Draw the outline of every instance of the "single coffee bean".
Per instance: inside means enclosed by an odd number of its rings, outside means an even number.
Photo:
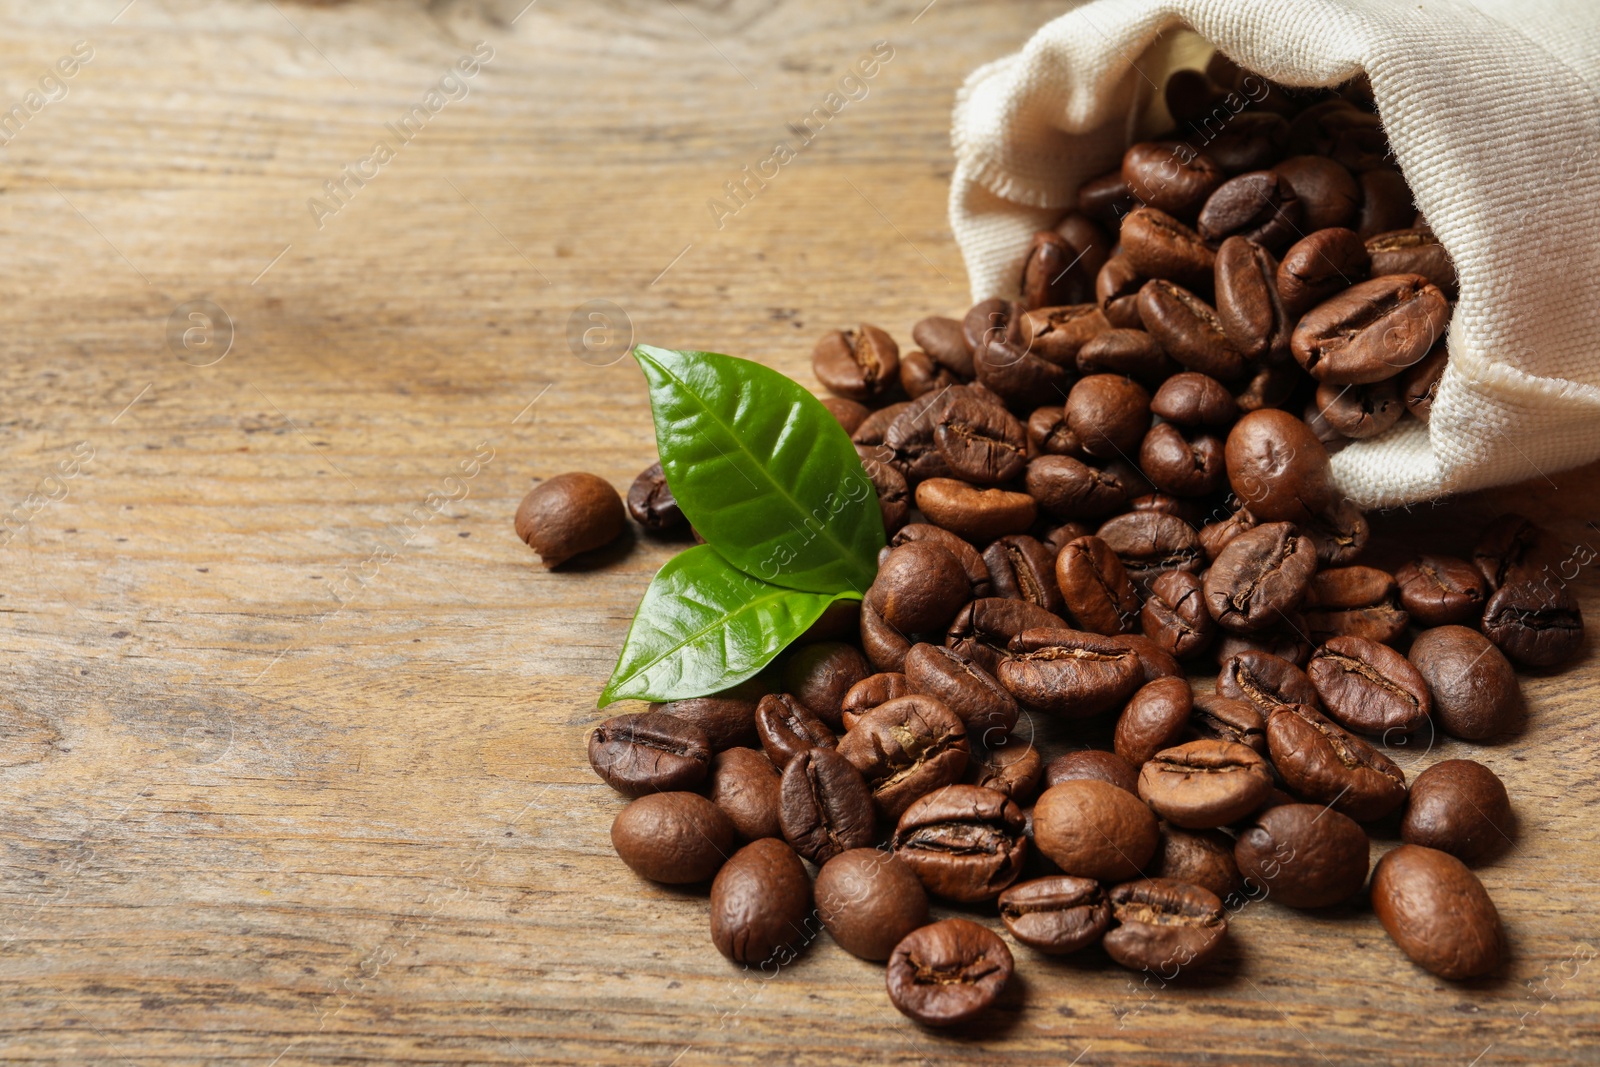
[[[1038,789],[1044,770],[1043,760],[1039,751],[1033,744],[1011,736],[993,735],[988,745],[973,745],[969,753],[968,767],[964,780],[967,784],[979,786],[996,791],[1019,803],[1026,803]]]
[[[1165,678],[1148,683],[1139,689],[1129,701],[1118,719],[1113,741],[1116,754],[1136,768],[1160,751],[1177,744],[1189,720],[1194,702],[1192,692],[1185,678]]]
[[[1478,878],[1457,858],[1444,852],[1414,844],[1403,844],[1380,859],[1373,873],[1371,892],[1373,910],[1386,931],[1408,957],[1428,971],[1446,979],[1459,980],[1486,975],[1497,968],[1505,953],[1504,936],[1497,910]]]
[[[1154,854],[1159,835],[1156,818],[1144,802],[1133,793],[1104,781],[1077,778],[1046,789],[1033,809],[1034,840],[1039,850],[1065,873],[1103,881],[1118,881],[1136,876]]]
[[[1098,537],[1086,536],[1067,543],[1056,558],[1054,580],[1059,588],[1060,606],[1056,609],[1080,629],[1102,634],[1118,634],[1134,629],[1139,609],[1138,596],[1120,560],[1105,542]]]
[[[1512,814],[1504,783],[1486,766],[1471,760],[1453,759],[1434,764],[1413,780],[1401,829],[1402,841],[1445,851],[1471,865],[1511,842]]]
[[[1358,821],[1372,821],[1393,812],[1406,798],[1405,776],[1394,763],[1360,738],[1352,736],[1308,704],[1276,706],[1268,716],[1267,736],[1271,760],[1292,793],[1308,801],[1326,804]]]
[[[1246,745],[1226,741],[1198,740],[1158,752],[1141,766],[1137,792],[1157,814],[1177,826],[1193,829],[1211,829],[1239,820],[1259,807],[1273,789],[1273,779],[1265,758]]]
[[[1498,517],[1485,528],[1473,553],[1473,562],[1485,579],[1491,593],[1514,578],[1541,580],[1558,572],[1566,552],[1555,537],[1546,530],[1521,515],[1507,514]]]
[[[613,717],[599,724],[590,734],[588,741],[588,757],[595,772],[612,787],[627,796],[695,789],[705,778],[711,766],[712,748],[706,733],[686,720],[661,712],[644,712]]]
[[[865,654],[875,669],[881,672],[900,672],[912,642],[902,632],[885,621],[869,603],[863,601],[861,606],[860,637]]]
[[[1045,787],[1049,788],[1067,781],[1082,779],[1103,781],[1132,793],[1137,794],[1137,769],[1126,759],[1116,753],[1093,749],[1083,749],[1058,755],[1046,765],[1044,775]]]
[[[1424,630],[1413,643],[1407,657],[1423,677],[1432,696],[1433,713],[1440,727],[1451,736],[1471,740],[1483,740],[1508,730],[1518,722],[1521,709],[1520,688],[1508,659],[1482,634],[1462,626],[1448,625]]]
[[[759,700],[755,718],[757,733],[764,751],[775,767],[782,769],[796,754],[814,748],[834,748],[838,740],[821,718],[790,694],[769,694]]]
[[[1086,454],[1107,459],[1136,452],[1140,440],[1150,425],[1149,394],[1139,385],[1127,377],[1100,373],[1081,379],[1072,388],[1065,405],[1065,416],[1072,431]]]
[[[1357,178],[1362,191],[1361,206],[1356,229],[1362,239],[1366,240],[1382,233],[1408,228],[1415,214],[1410,188],[1401,174],[1396,170],[1378,169],[1363,172]]]
[[[1191,371],[1184,371],[1167,378],[1156,391],[1151,401],[1151,411],[1168,422],[1187,429],[1221,430],[1230,426],[1238,419],[1240,412],[1231,394],[1214,378]]]
[[[1226,177],[1209,157],[1178,141],[1138,142],[1124,153],[1121,174],[1131,194],[1141,203],[1179,217],[1193,218]]]
[[[693,792],[663,792],[650,794],[632,801],[616,815],[610,831],[615,852],[632,871],[647,879],[666,884],[688,884],[710,880],[734,849],[735,827],[727,815],[711,801]]]
[[[923,885],[935,896],[963,903],[990,900],[1019,876],[1026,848],[1022,810],[1003,794],[976,786],[957,784],[941,788],[918,799],[901,816],[892,840],[893,853],[910,865]]]
[[[854,444],[874,447],[883,445],[889,428],[911,406],[909,402],[899,402],[872,411],[850,434]]]
[[[1302,421],[1282,410],[1264,409],[1247,414],[1237,422],[1228,435],[1225,456],[1228,478],[1234,492],[1256,519],[1267,523],[1308,521],[1334,503],[1335,491],[1327,450]]]
[[[1366,280],[1371,274],[1371,260],[1363,241],[1355,231],[1342,227],[1330,227],[1311,232],[1292,246],[1285,254],[1278,267],[1276,284],[1285,313],[1293,320],[1352,285]]]
[[[886,533],[892,534],[906,525],[910,515],[911,492],[905,477],[896,466],[880,457],[884,446],[871,447],[855,445],[864,470],[872,484],[877,498]]]
[[[1279,622],[1300,604],[1317,565],[1314,547],[1288,522],[1267,523],[1237,537],[1226,545],[1204,578],[1203,587],[1208,609],[1221,627],[1232,632],[1252,633]]]
[[[889,539],[888,548],[892,549],[917,541],[930,541],[944,548],[954,556],[966,575],[971,587],[970,593],[972,597],[984,597],[992,595],[989,572],[979,552],[967,541],[955,534],[928,523],[909,523]],[[880,573],[887,558],[887,553],[880,553],[879,561]]]
[[[1247,508],[1240,507],[1226,518],[1204,525],[1199,532],[1199,539],[1208,561],[1214,560],[1224,546],[1239,534],[1255,528],[1260,523]]]
[[[1246,355],[1231,344],[1216,310],[1190,290],[1165,279],[1157,278],[1146,283],[1139,292],[1139,309],[1141,320],[1149,332],[1176,362],[1191,370],[1222,380],[1236,380],[1244,375],[1248,367]]]
[[[1442,291],[1418,274],[1386,275],[1356,285],[1306,313],[1291,335],[1291,350],[1299,364],[1319,382],[1362,384],[1389,378],[1422,359],[1444,334],[1451,311]]]
[[[1133,498],[1129,502],[1129,509],[1134,512],[1149,511],[1179,518],[1192,528],[1197,523],[1203,521],[1206,511],[1202,501],[1194,498],[1154,490],[1152,485],[1152,491]]]
[[[1528,667],[1545,668],[1565,663],[1577,655],[1583,643],[1583,621],[1578,603],[1570,588],[1547,574],[1541,579],[1518,575],[1505,582],[1489,599],[1482,618],[1483,631],[1494,644],[1514,662]]]
[[[1033,603],[1055,614],[1060,614],[1063,604],[1056,577],[1056,554],[1038,540],[1027,535],[1006,535],[990,544],[982,554],[997,595]]]
[[[1246,879],[1267,891],[1267,897],[1289,907],[1304,909],[1322,908],[1345,902],[1361,890],[1369,869],[1369,842],[1366,834],[1353,819],[1318,804],[1285,804],[1260,812],[1253,824],[1239,835],[1233,852],[1239,870]]]
[[[1203,567],[1203,552],[1196,532],[1190,524],[1180,517],[1155,510],[1138,510],[1108,519],[1096,532],[1096,536],[1105,542],[1119,558],[1136,589],[1148,590],[1162,574],[1176,571],[1197,572]]]
[[[972,347],[966,339],[962,324],[959,320],[936,316],[930,316],[919,321],[912,329],[912,336],[915,343],[933,359],[962,378],[969,379],[974,375]]]
[[[1155,972],[1169,978],[1185,968],[1201,966],[1214,955],[1226,937],[1227,922],[1220,898],[1202,887],[1161,879],[1144,879],[1115,886],[1108,892],[1115,924],[1102,941],[1112,959],[1130,970]]]
[[[1053,398],[1064,390],[1069,379],[1068,368],[1050,361],[1032,350],[1026,306],[1021,303],[990,299],[972,308],[964,320],[964,329],[974,344],[974,369],[978,382],[1011,405],[1019,407],[1035,405]]]
[[[1476,623],[1481,617],[1487,596],[1484,580],[1475,568],[1465,560],[1443,555],[1423,554],[1399,569],[1395,575],[1400,601],[1410,618],[1423,627]]]
[[[1374,437],[1387,431],[1400,419],[1405,410],[1397,381],[1391,379],[1364,386],[1323,384],[1318,387],[1314,402],[1322,416],[1332,428],[1345,438],[1359,440]]]
[[[1084,253],[1065,237],[1051,229],[1035,233],[1023,267],[1020,290],[1023,304],[1032,309],[1079,303],[1088,300],[1093,291],[1094,279],[1101,263],[1098,259],[1092,264],[1083,262]],[[1096,246],[1103,248],[1103,243],[1096,241]]]
[[[841,701],[841,720],[847,730],[854,725],[851,715],[857,717],[890,700],[911,694],[912,690],[909,682],[904,674],[899,672],[882,672],[871,675],[852,686]]]
[[[1110,905],[1102,887],[1095,880],[1070,876],[1051,876],[1016,884],[1001,893],[998,902],[1000,916],[1007,929],[1016,940],[1049,955],[1060,955],[1074,952],[1099,942],[1111,923]]]
[[[752,679],[719,694],[650,705],[650,712],[663,712],[690,723],[703,731],[714,752],[736,747],[754,747],[759,744],[755,726],[755,713],[759,699],[767,693],[764,687],[758,680]]]
[[[1069,367],[1074,365],[1081,349],[1111,327],[1096,303],[1077,303],[1060,306],[1041,307],[1026,314],[1026,325],[1031,341],[1031,351],[1053,364]]]
[[[1392,732],[1407,735],[1425,724],[1432,707],[1428,688],[1421,674],[1402,655],[1391,648],[1361,637],[1346,636],[1329,639],[1312,657],[1307,672],[1331,718],[1349,730],[1387,736]]]
[[[977,598],[960,611],[948,631],[946,641],[947,647],[963,654],[998,678],[998,666],[1009,654],[1010,641],[1025,630],[1044,628],[1067,629],[1064,620],[1028,602],[994,597]]]
[[[1022,424],[1006,410],[976,400],[970,395],[959,395],[945,410],[942,423],[935,428],[935,443],[951,472],[958,477],[974,483],[992,485],[1010,481],[1020,476],[1026,464],[1026,435]]]
[[[1357,637],[1382,644],[1393,641],[1403,634],[1410,617],[1399,605],[1397,587],[1392,576],[1384,571],[1364,566],[1349,566],[1321,570],[1313,577],[1303,604],[1303,615],[1311,640],[1325,642],[1337,636]]]
[[[889,625],[907,634],[942,630],[969,597],[971,588],[967,573],[956,558],[944,547],[931,541],[917,540],[895,547],[880,566],[876,577],[864,600]]]
[[[1077,210],[1101,226],[1114,232],[1123,216],[1134,207],[1137,202],[1122,177],[1120,169],[1085,182],[1079,188],[1077,196]]]
[[[865,779],[874,806],[886,822],[894,822],[919,796],[959,781],[966,770],[969,747],[966,731],[959,717],[936,698],[916,694],[888,702],[862,716],[841,741],[838,750]]]
[[[1439,288],[1446,298],[1453,300],[1458,295],[1459,285],[1456,271],[1445,248],[1430,230],[1406,228],[1378,234],[1366,239],[1366,249],[1371,257],[1373,275],[1392,275],[1409,274],[1420,275]]]
[[[1045,455],[1034,458],[1028,465],[1024,485],[1041,509],[1053,515],[1070,518],[1095,518],[1121,511],[1126,505],[1128,497],[1127,487],[1113,472],[1092,467],[1074,458],[1063,455]]]
[[[902,355],[900,359],[899,374],[900,385],[907,395],[915,399],[936,391],[959,385],[961,380],[950,371],[940,365],[925,353],[919,350],[913,350]]]
[[[1273,169],[1294,191],[1302,206],[1305,232],[1310,233],[1332,227],[1346,227],[1357,221],[1360,203],[1360,188],[1350,171],[1333,160],[1317,155],[1297,155],[1276,164]]]
[[[1150,585],[1150,594],[1145,601],[1140,614],[1142,633],[1173,657],[1184,659],[1202,654],[1215,639],[1216,625],[1206,606],[1201,578],[1187,571],[1169,571],[1159,575]]]
[[[1427,425],[1431,417],[1431,409],[1439,390],[1448,361],[1448,351],[1445,341],[1441,340],[1421,361],[1402,372],[1399,378],[1400,393],[1407,412]]]
[[[818,342],[813,353],[813,371],[817,378],[830,392],[847,399],[866,401],[885,392],[898,381],[899,359],[898,346],[888,334],[875,326],[862,323],[857,330],[829,332]]]
[[[1111,257],[1096,277],[1096,301],[1109,325],[1119,329],[1143,329],[1137,308],[1138,292],[1148,278],[1136,269],[1125,255],[1119,254]],[[1193,240],[1200,242],[1197,233]],[[1198,247],[1205,249],[1202,242]]]
[[[518,536],[538,553],[545,568],[555,568],[575,556],[606,546],[616,539],[626,527],[625,509],[621,498],[609,483],[595,475],[583,472],[571,472],[549,478],[528,492],[518,507],[514,524]]]
[[[741,837],[747,840],[782,836],[780,821],[780,776],[763,752],[755,749],[739,747],[721,751],[714,757],[710,774],[709,798],[729,817]]]
[[[1027,433],[1029,456],[1035,458],[1046,456],[1073,456],[1081,454],[1081,443],[1072,433],[1065,419],[1064,407],[1060,405],[1049,405],[1037,409],[1031,414],[1027,424]]]
[[[1207,890],[1226,902],[1243,888],[1242,878],[1234,856],[1234,840],[1219,830],[1184,830],[1163,822],[1160,827],[1161,837],[1155,856],[1146,869],[1149,876],[1198,886]]]
[[[791,960],[809,941],[807,921],[812,905],[812,886],[803,865],[793,849],[779,839],[765,838],[744,846],[725,863],[712,885],[710,900],[711,939],[721,954],[737,963],[762,964],[778,956]]]
[[[1073,251],[1074,258],[1088,279],[1088,287],[1092,291],[1094,277],[1109,256],[1112,244],[1104,227],[1084,213],[1076,211],[1070,211],[1055,224],[1054,231],[1066,240]]]
[[[1198,120],[1212,112],[1213,108],[1222,102],[1222,92],[1202,70],[1181,69],[1173,72],[1167,79],[1163,91],[1164,101],[1169,113],[1176,122],[1187,123]]]
[[[841,642],[822,642],[801,647],[789,661],[784,671],[784,688],[833,729],[841,725],[842,700],[851,687],[872,673],[866,659],[854,645]]]
[[[1344,567],[1354,562],[1364,550],[1370,537],[1370,526],[1357,504],[1345,497],[1330,508],[1320,513],[1302,525],[1302,530],[1315,546],[1319,565],[1327,567]]]
[[[1130,272],[1145,279],[1164,278],[1188,289],[1205,288],[1212,284],[1214,254],[1199,234],[1170,214],[1149,206],[1140,206],[1129,212],[1123,219],[1120,233],[1122,253],[1110,259],[1096,283],[1101,306],[1114,326],[1139,325],[1117,321],[1107,298],[1123,295],[1117,290],[1128,283],[1123,277],[1114,275],[1111,282],[1121,282],[1122,286],[1108,286],[1106,274],[1120,261],[1119,271],[1124,275]]]
[[[644,529],[651,532],[664,532],[683,527],[685,520],[665,479],[660,461],[647,468],[637,476],[627,494],[626,505],[629,515]]]
[[[1193,710],[1183,738],[1192,740],[1211,739],[1242,744],[1263,755],[1269,752],[1266,737],[1266,714],[1252,703],[1216,694],[1195,694]]]
[[[818,918],[841,948],[860,958],[875,961],[887,960],[900,940],[928,922],[928,895],[912,869],[891,852],[873,847],[845,851],[829,860],[818,873],[814,888]]]
[[[967,732],[974,737],[1005,736],[1017,724],[1018,710],[1015,700],[992,675],[963,653],[941,645],[919,643],[912,647],[905,658],[904,673],[912,692],[933,697],[960,718]]]
[[[872,799],[861,773],[843,756],[833,748],[811,748],[797,754],[784,768],[780,784],[780,825],[785,839],[803,856],[821,865],[842,851],[869,846],[873,842],[875,824]]]
[[[1288,142],[1289,124],[1282,116],[1266,112],[1244,111],[1233,115],[1222,129],[1206,146],[1206,151],[1225,173],[1232,175],[1271,166],[1282,158]]]
[[[1033,498],[1025,494],[995,488],[981,489],[964,482],[948,478],[929,478],[917,487],[915,497],[918,506],[932,523],[972,541],[986,543],[1004,535],[1025,532],[1037,516],[1037,506]]]
[[[933,1027],[954,1025],[975,1018],[993,1003],[1011,977],[1015,961],[1002,940],[990,930],[971,921],[957,918],[943,920],[912,931],[895,948],[886,967],[886,982],[889,998],[898,1011],[922,1025]]]
[[[1267,249],[1284,249],[1302,232],[1303,212],[1297,196],[1289,183],[1271,170],[1258,170],[1231,177],[1215,189],[1199,212],[1197,229],[1204,240],[1219,245],[1232,236],[1241,236]]]
[[[1100,635],[1072,630],[1029,629],[1012,638],[1009,657],[999,662],[997,678],[1014,697],[1031,707],[1071,718],[1083,718],[1106,712],[1129,698],[1140,683],[1142,672],[1138,657],[1128,648]]]
[[[1140,444],[1139,467],[1157,488],[1165,493],[1186,497],[1207,496],[1219,490],[1225,483],[1224,442],[1216,436],[1205,434],[1187,436],[1170,422],[1153,425]]]
[[[1278,263],[1272,253],[1257,243],[1241,236],[1233,236],[1223,242],[1216,255],[1215,271],[1218,321],[1230,346],[1249,359],[1282,361],[1288,357],[1291,324],[1285,311],[1277,287]]]
[[[1107,329],[1084,344],[1076,354],[1076,367],[1081,375],[1111,374],[1130,377],[1148,388],[1155,388],[1178,368],[1151,333],[1138,329]]]
[[[1298,704],[1319,705],[1319,694],[1311,679],[1290,660],[1262,651],[1250,650],[1233,655],[1224,663],[1216,681],[1216,692],[1219,696],[1249,703],[1264,716],[1281,705]]]
[[[1268,408],[1280,407],[1288,403],[1293,393],[1303,380],[1303,375],[1292,362],[1286,364],[1269,362],[1257,367],[1255,371],[1235,394],[1235,400],[1241,411],[1247,413]]]

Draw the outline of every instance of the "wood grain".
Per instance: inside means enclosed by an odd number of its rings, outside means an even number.
[[[0,628],[5,686],[0,691],[0,1060],[49,1064],[698,1063],[1581,1063],[1600,1047],[1595,741],[1600,676],[1591,654],[1564,675],[1527,678],[1528,728],[1492,747],[1441,741],[1411,765],[1472,753],[1503,775],[1521,820],[1515,847],[1480,872],[1507,921],[1515,955],[1497,978],[1448,986],[1407,963],[1364,911],[1295,915],[1267,901],[1237,915],[1228,958],[1167,988],[1145,988],[1101,958],[1053,963],[1019,951],[1019,979],[984,1026],[945,1035],[916,1030],[886,1003],[880,970],[822,942],[775,976],[731,968],[709,946],[703,895],[641,883],[610,854],[607,828],[621,801],[588,770],[582,740],[636,600],[672,546],[624,545],[585,571],[546,574],[511,532],[511,513],[533,479],[580,467],[623,485],[653,457],[645,390],[630,361],[592,366],[568,348],[568,316],[588,300],[619,304],[638,340],[753,355],[809,384],[808,348],[822,330],[868,318],[903,338],[920,315],[964,307],[965,276],[945,222],[948,110],[965,71],[1016,48],[1059,4],[896,1],[807,5],[749,0],[277,3],[248,0],[6,0],[0,97],[8,108],[81,40],[94,56],[3,148],[0,397]],[[1508,507],[1593,543],[1600,471],[1593,468],[1379,521],[1396,543],[1465,547],[1479,522]],[[494,58],[319,229],[306,205],[482,40]],[[706,202],[759,161],[882,39],[895,56],[769,185],[718,228]],[[174,308],[204,298],[226,311],[233,347],[213,365],[167,340]],[[1600,617],[1592,565],[1576,581],[1590,618]]]

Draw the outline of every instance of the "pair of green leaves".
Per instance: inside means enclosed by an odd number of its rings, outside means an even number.
[[[681,552],[657,573],[637,610],[615,670],[599,701],[601,708],[620,699],[675,700],[718,692],[756,674],[838,600],[860,599],[876,575],[876,557],[886,540],[876,493],[847,434],[828,410],[794,381],[759,364],[725,355],[637,346],[633,354],[647,377],[663,473],[684,515],[707,543]]]

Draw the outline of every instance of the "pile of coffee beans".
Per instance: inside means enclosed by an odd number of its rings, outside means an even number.
[[[1476,741],[1504,732],[1522,716],[1514,665],[1548,669],[1574,658],[1584,635],[1579,607],[1560,575],[1569,550],[1530,520],[1506,515],[1486,529],[1470,559],[1423,553],[1393,572],[1360,563],[1371,534],[1365,516],[1333,484],[1329,452],[1429,412],[1457,282],[1447,255],[1415,212],[1365,88],[1290,91],[1220,61],[1172,76],[1166,104],[1184,130],[1129,148],[1119,170],[1084,184],[1075,211],[1033,240],[1015,300],[987,299],[958,320],[930,317],[913,326],[914,352],[871,324],[823,337],[813,360],[830,409],[856,441],[891,536],[865,601],[831,612],[767,673],[728,692],[609,718],[590,734],[589,758],[602,779],[633,800],[615,819],[612,842],[629,868],[659,883],[710,883],[711,940],[728,959],[771,968],[790,961],[825,929],[847,952],[885,963],[889,999],[910,1018],[933,1026],[973,1019],[999,996],[1014,968],[1013,948],[973,910],[993,907],[1009,940],[1043,956],[1094,951],[1167,980],[1216,956],[1244,905],[1264,898],[1297,910],[1366,903],[1405,955],[1445,979],[1478,977],[1499,967],[1506,949],[1496,908],[1470,868],[1508,841],[1512,809],[1500,779],[1473,760],[1440,761],[1409,782],[1401,765],[1441,733]],[[683,523],[656,466],[639,476],[627,508],[648,531]],[[1371,835],[1402,841],[1370,869]],[[961,909],[934,922],[929,898]]]

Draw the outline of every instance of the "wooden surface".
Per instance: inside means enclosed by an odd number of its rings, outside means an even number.
[[[1058,4],[537,1],[315,4],[242,0],[5,0],[0,87],[9,108],[81,39],[94,56],[0,151],[1,366],[0,582],[0,1061],[59,1064],[786,1063],[1579,1063],[1600,1057],[1595,662],[1527,682],[1529,727],[1493,747],[1440,742],[1407,768],[1470,753],[1502,774],[1521,820],[1515,847],[1480,872],[1505,917],[1515,955],[1497,978],[1450,986],[1408,964],[1366,912],[1297,915],[1267,901],[1240,912],[1225,960],[1168,988],[1144,988],[1103,958],[1053,963],[1019,950],[1019,976],[985,1026],[948,1035],[917,1030],[888,1006],[879,969],[822,942],[775,976],[741,972],[711,950],[703,894],[646,885],[611,855],[607,828],[621,801],[588,770],[582,740],[635,602],[671,547],[641,543],[584,572],[546,574],[510,530],[514,506],[535,478],[582,467],[624,486],[654,455],[642,380],[630,361],[576,357],[566,337],[573,308],[603,299],[625,308],[637,340],[756,356],[810,384],[808,348],[822,330],[868,318],[903,338],[921,314],[964,308],[965,276],[945,222],[948,111],[965,71],[1014,49]],[[1509,506],[1592,542],[1600,471],[1591,469],[1384,521],[1405,538],[1464,548],[1478,522]],[[895,57],[760,194],[717,229],[705,201],[762,160],[879,39]],[[482,40],[494,59],[319,230],[307,205]],[[219,363],[204,334],[168,343],[173,309],[202,298],[225,310],[235,337]],[[1577,579],[1590,619],[1600,619],[1592,564]]]

